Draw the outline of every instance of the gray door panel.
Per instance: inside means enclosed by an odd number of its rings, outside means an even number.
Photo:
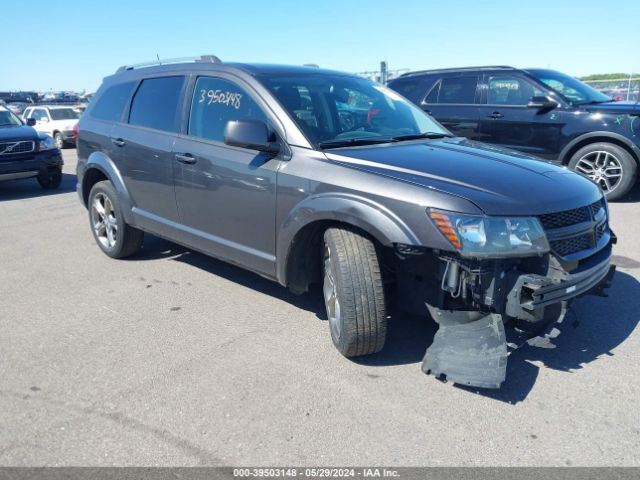
[[[114,149],[117,153],[116,161],[123,177],[124,182],[132,198],[134,209],[156,216],[159,222],[164,220],[178,222],[179,218],[175,198],[173,180],[173,157],[172,146],[175,139],[174,135],[164,132],[128,125],[115,125],[111,133],[111,139],[114,143]]]
[[[174,145],[174,159],[173,164],[176,198],[179,208],[180,217],[190,244],[199,249],[271,276],[275,275],[275,233],[276,177],[280,161],[266,154],[190,137],[178,137]],[[183,161],[185,155],[193,160]]]

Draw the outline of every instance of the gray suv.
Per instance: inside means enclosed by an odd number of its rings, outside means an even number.
[[[422,370],[458,383],[483,387],[499,387],[505,378],[508,351],[507,330],[522,336],[536,335],[563,319],[572,298],[606,288],[614,271],[609,262],[615,237],[608,227],[608,206],[598,186],[580,175],[528,156],[457,137],[394,91],[362,77],[317,68],[223,63],[211,55],[190,61],[151,66],[124,67],[105,79],[79,123],[78,156],[78,193],[89,214],[90,227],[101,251],[116,259],[134,254],[141,247],[145,231],[253,271],[301,294],[316,282],[322,285],[331,337],[338,350],[347,357],[376,353],[384,347],[391,300],[402,310],[431,316],[440,326],[425,355]]]

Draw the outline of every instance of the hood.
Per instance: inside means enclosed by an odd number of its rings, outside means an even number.
[[[19,126],[12,126],[0,127],[0,141],[13,140],[36,140],[38,137],[37,133],[32,127],[24,125]]]
[[[572,209],[592,203],[601,198],[600,190],[593,182],[562,167],[522,154],[480,143],[458,138],[409,142],[326,150],[326,155],[330,161],[352,168],[441,191],[463,198],[475,204],[488,215],[535,215]]]
[[[587,105],[580,106],[587,111],[592,112],[612,113],[631,114],[636,114],[640,115],[640,105],[636,102],[614,101],[602,103]]]

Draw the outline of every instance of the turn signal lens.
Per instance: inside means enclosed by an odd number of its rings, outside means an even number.
[[[429,215],[434,222],[439,231],[444,235],[455,248],[460,249],[462,245],[458,236],[456,230],[453,225],[449,216],[445,214],[438,212],[433,211],[429,211]]]

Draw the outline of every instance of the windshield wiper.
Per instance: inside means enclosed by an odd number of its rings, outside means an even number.
[[[350,146],[367,145],[373,144],[388,143],[393,140],[389,138],[373,137],[366,137],[364,138],[336,139],[331,140],[327,140],[319,142],[318,145],[321,149],[330,148],[334,148]]]
[[[400,135],[392,137],[392,141],[396,142],[401,141],[419,139],[425,138],[429,139],[446,138],[453,138],[454,136],[450,134],[442,132],[424,132],[417,134],[410,134]]]

